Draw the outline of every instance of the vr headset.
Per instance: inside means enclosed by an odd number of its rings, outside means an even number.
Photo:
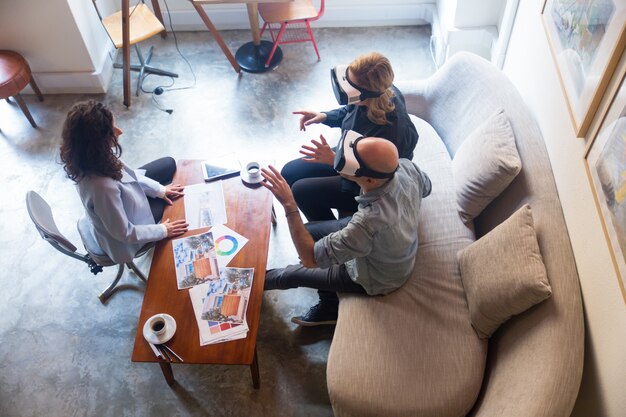
[[[357,177],[368,177],[380,179],[392,178],[395,174],[395,170],[390,173],[385,173],[374,170],[368,167],[360,157],[357,151],[357,145],[359,141],[365,137],[354,131],[350,130],[344,132],[337,147],[333,167],[338,173]]]
[[[370,98],[376,98],[382,95],[382,92],[375,92],[359,87],[350,80],[348,76],[348,65],[340,65],[331,69],[331,80],[334,93],[336,98],[340,105],[354,104]]]

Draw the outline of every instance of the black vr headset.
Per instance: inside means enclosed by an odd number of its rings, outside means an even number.
[[[354,131],[349,130],[344,132],[337,147],[333,167],[338,173],[357,177],[368,177],[380,179],[392,178],[397,169],[390,173],[385,173],[374,170],[366,166],[366,165],[360,157],[357,151],[357,143],[365,137]]]
[[[333,90],[337,100],[341,105],[354,104],[370,98],[376,98],[382,95],[382,92],[375,92],[359,87],[350,80],[348,76],[348,65],[340,65],[331,69],[331,79]]]

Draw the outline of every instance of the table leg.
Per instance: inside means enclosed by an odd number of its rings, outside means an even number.
[[[126,107],[130,107],[131,103],[130,92],[130,47],[129,8],[129,0],[122,0],[122,46],[123,68],[123,84],[124,98],[123,103]]]
[[[213,24],[204,10],[200,4],[194,4],[193,5],[197,12],[200,16],[206,26],[214,36],[220,47],[227,58],[230,62],[236,72],[239,73],[240,69],[239,65],[225,43],[223,39],[216,28]]]
[[[161,361],[159,363],[160,367],[168,385],[171,386],[173,385],[175,381],[171,365],[169,362],[165,362]]]
[[[253,361],[251,365],[250,366],[253,383],[253,387],[256,389],[260,389],[260,380],[258,362],[256,346],[255,347]]]
[[[258,14],[258,5],[255,1],[254,3],[246,3],[247,7],[248,15],[253,38],[253,42],[249,42],[241,46],[236,53],[235,56],[242,70],[253,73],[265,72],[273,69],[282,61],[282,50],[277,48],[268,67],[265,66],[273,47],[273,43],[260,39],[259,21]]]
[[[151,0],[153,8],[155,15],[160,22],[165,26],[162,15],[161,9],[158,0]],[[163,39],[165,39],[167,35],[167,31],[165,30],[160,34]]]
[[[258,3],[247,3],[247,8],[250,26],[253,37],[253,43],[256,45],[260,45],[261,40],[260,39],[259,21],[258,12]]]
[[[272,205],[271,216],[271,222],[273,227],[276,227],[277,225],[277,218],[276,214],[273,203]]]

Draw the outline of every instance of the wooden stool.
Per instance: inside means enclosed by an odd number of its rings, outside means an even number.
[[[30,68],[25,59],[19,54],[13,51],[4,50],[0,50],[0,99],[6,99],[7,103],[10,97],[14,97],[22,111],[34,128],[38,127],[37,126],[28,109],[20,93],[29,83],[37,95],[40,101],[43,101],[43,97],[32,76]]]

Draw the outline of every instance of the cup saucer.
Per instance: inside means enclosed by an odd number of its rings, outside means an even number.
[[[175,319],[169,314],[162,313],[151,317],[147,319],[144,325],[143,329],[143,333],[144,337],[149,343],[156,344],[162,344],[167,342],[173,337],[175,333],[177,328]],[[157,335],[152,332],[149,326],[150,320],[156,316],[163,316],[165,320],[165,331],[162,335]]]
[[[255,185],[256,184],[260,184],[264,179],[260,174],[256,177],[252,177],[249,173],[246,168],[243,168],[240,173],[240,177],[243,182],[247,184]]]

